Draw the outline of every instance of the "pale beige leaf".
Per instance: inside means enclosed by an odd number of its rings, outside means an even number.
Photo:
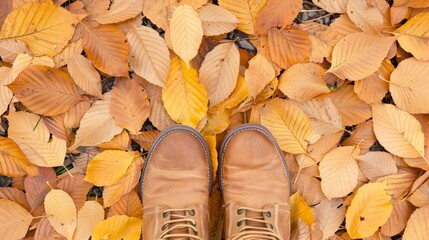
[[[165,30],[168,28],[168,22],[171,17],[171,12],[169,15],[170,8],[176,4],[176,0],[144,0],[142,8],[143,14],[159,27]]]
[[[426,160],[429,159],[429,148],[425,143],[424,148],[424,157],[414,158],[405,158],[403,159],[406,164],[411,167],[418,168],[420,168],[427,171],[429,170],[429,162]]]
[[[276,75],[275,70],[271,64],[263,55],[259,53],[249,61],[249,68],[245,71],[244,75],[250,96],[254,98],[263,90],[266,85],[274,79]]]
[[[330,200],[324,199],[317,205],[313,208],[313,212],[316,220],[316,224],[318,225],[320,229],[323,233],[323,239],[326,239],[331,236],[337,231],[344,219],[346,211],[343,200],[340,198]]]
[[[303,0],[268,0],[266,5],[259,14],[256,28],[258,33],[262,34],[266,34],[267,30],[273,27],[279,27],[284,28],[292,24],[294,20],[297,16],[303,4]]]
[[[71,57],[68,61],[67,68],[70,75],[76,84],[87,93],[93,96],[100,98],[102,97],[102,85],[100,75],[97,70],[96,70],[88,59],[81,55],[76,55]]]
[[[289,101],[276,98],[265,104],[260,117],[261,123],[269,129],[273,134],[282,150],[293,154],[306,153],[309,138],[311,137],[312,131],[310,122],[304,112],[301,111],[296,105]]]
[[[110,217],[116,215],[126,215],[130,217],[142,218],[143,212],[143,210],[141,202],[139,197],[136,191],[132,191],[120,197],[119,201],[114,204],[110,207],[106,217]]]
[[[52,189],[46,196],[44,201],[45,211],[48,219],[55,231],[66,237],[66,238],[71,240],[77,225],[76,207],[71,197],[67,193],[62,190]]]
[[[152,130],[148,131],[143,131],[141,132],[137,135],[131,135],[131,139],[139,144],[141,148],[145,150],[145,151],[149,151],[150,148],[160,132],[159,130]]]
[[[282,68],[286,69],[293,65],[297,63],[303,63],[308,61],[311,53],[311,42],[307,33],[300,29],[296,27],[292,27],[284,30],[280,30],[276,28],[271,28],[268,32],[269,49],[271,57],[271,60]]]
[[[407,200],[417,207],[422,207],[425,205],[429,205],[429,197],[428,199],[429,193],[429,180],[428,180],[422,184],[414,193],[407,198]]]
[[[387,183],[386,191],[391,195],[393,200],[402,200],[409,193],[412,186],[415,181],[419,176],[418,176],[417,172],[407,171],[402,171],[404,172],[399,171],[400,173],[395,174],[386,176],[379,179],[376,181],[379,182],[386,181]]]
[[[208,102],[206,90],[199,81],[197,71],[191,67],[187,68],[185,62],[176,56],[171,61],[171,66],[169,76],[166,83],[166,87],[162,89],[162,98],[166,110],[173,120],[180,123],[194,127],[196,127],[206,114]]]
[[[410,19],[406,23],[396,30],[397,33],[399,33],[398,41],[401,47],[408,52],[412,53],[414,57],[420,60],[429,60],[429,47],[428,43],[429,39],[429,34],[427,30],[429,26],[429,13],[425,12],[427,13],[422,13]]]
[[[99,153],[100,153],[99,149],[95,147],[89,147],[82,151],[81,154],[74,160],[76,161],[72,162],[73,166],[73,168],[69,170],[72,173],[81,173],[85,174],[86,173],[86,169],[89,162],[93,157]]]
[[[85,181],[84,182],[85,175],[80,173],[75,173],[72,177],[68,175],[63,178],[57,185],[58,188],[68,193],[73,200],[76,206],[76,209],[79,210],[84,204],[89,191],[93,186],[93,185]]]
[[[289,68],[280,76],[278,88],[286,95],[291,99],[297,100],[299,102],[312,99],[319,95],[328,93],[330,92],[323,77],[325,70],[321,66],[314,63],[302,63],[293,65]]]
[[[16,202],[4,199],[0,199],[0,236],[4,239],[23,239],[27,232],[33,217],[28,211],[17,203]]]
[[[132,134],[138,134],[144,123],[149,116],[150,112],[150,107],[148,97],[146,92],[142,86],[138,85],[137,80],[132,79],[123,78],[125,79],[118,79],[115,81],[115,85],[112,90],[112,99],[110,105],[110,112],[114,120],[119,126],[123,127],[128,130]]]
[[[332,150],[337,147],[344,132],[345,131],[340,131],[335,133],[327,135],[322,135],[318,141],[317,139],[317,142],[310,144],[308,147],[309,156],[306,157],[308,158],[312,157],[311,158],[311,162],[312,161],[316,163],[320,162],[326,154]],[[297,162],[299,158],[299,154],[297,157]],[[303,167],[301,164],[299,165]]]
[[[298,105],[301,110],[306,114],[310,121],[312,128],[314,134],[320,134],[322,135],[335,133],[343,129],[342,126],[342,121],[340,113],[336,106],[334,104],[331,98],[318,98],[310,100],[301,102]]]
[[[118,23],[134,17],[141,12],[141,8],[143,3],[143,0],[117,0],[112,3],[112,4],[109,8],[109,9],[104,15],[98,16],[95,20],[102,24],[105,24]]]
[[[390,81],[389,89],[392,95],[392,97],[396,105],[401,109],[410,113],[429,113],[429,103],[428,99],[429,91],[429,81],[426,80],[429,73],[429,62],[420,61],[414,58],[408,58],[408,59],[401,61],[397,67],[392,73]]]
[[[381,233],[386,236],[393,236],[399,234],[405,227],[410,216],[414,210],[414,208],[410,202],[406,201],[400,201],[393,204],[393,208],[392,213],[387,221],[381,228]]]
[[[301,218],[299,218],[296,223],[296,225],[291,234],[292,234],[292,239],[295,240],[304,240],[311,239],[311,233],[310,226],[304,222]]]
[[[242,31],[248,34],[255,35],[256,33],[256,29],[257,17],[258,15],[267,3],[268,0],[219,0],[218,2],[220,6],[226,9],[234,14],[237,18],[239,22],[237,29]]]
[[[130,144],[130,139],[129,135],[125,129],[121,132],[121,133],[117,135],[108,142],[103,143],[98,145],[101,149],[106,150],[126,150],[131,149]]]
[[[50,134],[44,123],[39,120],[41,120],[39,116],[31,113],[23,112],[16,112],[8,115],[7,118],[9,122],[9,127],[8,131],[9,137],[15,141],[27,157],[29,161],[39,166],[51,167],[56,166],[62,166],[66,151],[66,143],[65,141],[54,136],[50,140]]]
[[[137,74],[153,84],[164,87],[169,72],[170,64],[169,52],[164,40],[160,37],[158,32],[148,27],[143,26],[137,27],[131,26],[127,34],[127,38],[130,44],[130,50],[129,63],[131,67],[135,72]]]
[[[66,112],[74,105],[84,100],[79,93],[70,76],[61,70],[40,65],[33,66],[29,66],[20,73],[15,81],[8,85],[8,86],[19,100],[28,108],[35,113],[47,116],[54,116]],[[55,98],[55,102],[51,100]]]
[[[366,177],[372,181],[376,181],[378,178],[386,176],[392,174],[396,174],[397,172],[396,162],[391,154],[386,152],[368,152],[367,154],[361,155],[357,157],[360,169]]]
[[[381,31],[384,23],[383,21],[384,19],[381,11],[377,7],[373,5],[373,2],[366,0],[349,0],[347,4],[347,13],[351,20],[360,28],[365,32],[371,34],[381,35]]]
[[[351,33],[356,33],[361,32],[361,29],[355,25],[347,15],[343,14],[338,18],[336,18],[334,22],[331,24],[330,28],[335,32],[336,32],[344,37],[345,36]]]
[[[24,43],[16,39],[8,39],[4,40],[0,40],[0,55],[2,59],[3,60],[7,62],[13,63],[18,55],[19,54],[29,54],[29,51]]]
[[[331,67],[326,73],[332,73],[342,79],[355,80],[360,80],[368,76],[377,71],[388,52],[392,44],[396,38],[394,37],[379,37],[363,33],[351,33],[340,40],[335,46],[332,55],[332,63]]]
[[[328,199],[340,197],[343,197],[350,193],[355,187],[357,183],[358,177],[358,173],[359,167],[356,159],[359,154],[360,149],[356,146],[346,146],[342,147],[339,147],[327,153],[320,163],[319,168],[320,173],[322,190]]]
[[[63,236],[55,231],[55,230],[52,226],[47,218],[42,218],[37,224],[37,228],[35,232],[34,237],[36,239],[40,239],[59,240],[63,240],[68,239]]]
[[[30,175],[37,175],[38,173],[37,167],[31,163],[29,161],[16,143],[12,139],[0,136],[0,174],[6,176],[12,177],[23,176],[27,174]]]
[[[427,238],[427,234],[429,231],[429,205],[427,205],[414,211],[409,220],[405,229],[403,236],[403,240],[423,240]]]
[[[320,181],[313,176],[304,172],[300,172],[298,176],[296,172],[290,172],[291,174],[291,179],[295,179],[295,180],[292,185],[292,193],[298,192],[299,191],[302,196],[302,197],[308,204],[312,206],[313,205],[319,204],[325,197],[321,189],[321,186]]]
[[[94,146],[107,141],[111,140],[115,135],[119,134],[123,130],[115,122],[110,112],[109,108],[112,97],[112,94],[109,92],[103,95],[104,99],[102,100],[96,101],[84,115],[81,120],[80,127],[77,131],[75,141],[73,145],[69,148],[74,149],[80,146]]]
[[[104,210],[102,206],[98,202],[94,201],[86,201],[81,209],[77,212],[77,226],[76,231],[74,235],[74,239],[89,239],[97,224],[104,219]]]
[[[367,104],[358,98],[358,96],[354,93],[352,85],[347,85],[329,95],[333,102],[341,113],[342,122],[344,126],[350,126],[362,123],[371,117],[371,107]]]
[[[116,239],[139,240],[141,235],[142,227],[142,220],[137,218],[125,216],[126,215],[117,215],[109,218],[99,223],[96,227],[91,236],[91,240],[104,240],[106,235],[111,239]]]
[[[360,149],[361,149],[361,153],[366,153],[376,140],[376,138],[373,129],[373,122],[374,121],[370,120],[360,124],[355,128],[350,137],[346,139],[343,143],[343,145],[348,146],[354,146],[359,145]]]
[[[72,38],[78,19],[74,17],[71,13],[60,7],[51,4],[29,3],[21,7],[17,8],[10,14],[6,18],[0,32],[0,39],[16,39],[24,42],[32,53],[37,56],[45,55],[49,56],[53,56],[58,53],[67,45],[69,40]]]
[[[372,106],[374,129],[375,134],[378,140],[384,148],[393,154],[402,157],[415,158],[424,156],[424,137],[420,123],[410,114],[397,108],[396,106],[389,104],[376,104]]]
[[[238,25],[238,20],[236,16],[229,11],[219,6],[212,4],[208,3],[202,7],[197,10],[197,12],[202,22],[203,32],[204,36],[214,36],[222,34],[227,33],[235,29]]]
[[[348,1],[349,0],[316,0],[318,1],[314,1],[314,4],[320,8],[321,8],[328,12],[333,13],[346,13],[346,9]]]
[[[196,10],[200,8],[209,1],[207,0],[177,0],[177,3],[180,4],[186,4],[191,6]]]
[[[0,70],[0,114],[2,114],[6,112],[13,97],[13,93],[12,92],[6,85],[10,83],[11,76],[12,69],[7,67],[1,67]]]
[[[239,71],[240,59],[239,52],[234,42],[217,45],[215,48],[206,55],[199,71],[199,77],[202,84],[206,89],[210,104],[211,107],[216,105],[228,97],[235,88]]]
[[[53,57],[54,63],[55,61],[55,66],[59,68],[60,67],[67,65],[69,60],[73,57],[81,54],[83,50],[82,43],[83,40],[81,39],[78,40],[73,42],[69,44],[58,54]]]
[[[201,43],[203,35],[203,30],[201,21],[198,15],[192,7],[188,5],[184,4],[185,5],[179,5],[174,11],[172,17],[170,21],[170,37],[172,45],[173,50],[186,64],[187,68],[189,68],[189,61],[193,59],[197,55],[199,47]]]

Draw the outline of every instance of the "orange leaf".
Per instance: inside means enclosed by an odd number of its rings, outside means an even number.
[[[289,25],[291,25],[293,21],[297,16],[303,4],[303,0],[268,0],[267,4],[258,15],[258,19],[256,27],[258,33],[265,34],[267,30],[273,27],[279,27],[284,28]]]
[[[38,173],[37,167],[34,164],[30,163],[24,154],[16,143],[11,139],[0,136],[0,174],[11,177],[22,176],[26,174],[33,175],[37,175]]]
[[[132,191],[122,196],[116,203],[111,206],[108,212],[106,217],[110,217],[116,215],[126,215],[130,217],[142,218],[143,210],[141,206],[141,202],[139,197],[136,191]]]

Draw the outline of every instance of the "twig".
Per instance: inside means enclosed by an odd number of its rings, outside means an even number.
[[[327,14],[317,18],[311,19],[304,21],[300,22],[303,23],[312,22],[318,20],[331,16],[335,14],[336,13],[331,13]]]
[[[302,13],[307,12],[318,12],[323,11],[327,12],[323,9],[312,9],[308,10],[304,9],[299,12],[304,12]]]

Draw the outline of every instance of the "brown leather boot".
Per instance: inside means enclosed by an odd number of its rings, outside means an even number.
[[[149,152],[142,172],[141,183],[141,192],[143,204],[143,223],[142,236],[144,240],[163,239],[209,239],[209,220],[208,201],[211,184],[211,164],[209,151],[204,139],[199,132],[189,127],[181,125],[176,125],[161,132],[153,144]]]
[[[260,125],[246,124],[233,129],[225,138],[219,153],[220,159],[220,181],[225,203],[226,218],[225,223],[225,239],[275,239],[288,240],[290,236],[290,183],[287,166],[281,150],[269,130]]]

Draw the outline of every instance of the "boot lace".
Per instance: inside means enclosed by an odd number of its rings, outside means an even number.
[[[268,222],[270,221],[265,220],[264,215],[268,218],[272,217],[271,216],[271,212],[262,209],[258,209],[245,207],[237,208],[237,214],[242,216],[237,223],[238,228],[244,224],[245,226],[240,229],[240,232],[233,234],[230,238],[230,240],[258,239],[277,240],[281,240],[280,236],[274,232],[274,226]],[[245,212],[253,213],[246,216]]]
[[[195,216],[195,210],[191,209],[185,209],[168,209],[163,212],[163,218],[166,218],[170,216],[170,219],[161,226],[162,235],[157,239],[161,240],[165,240],[171,238],[182,238],[186,237],[189,239],[200,240],[204,240],[198,236],[198,232],[196,226],[196,221],[191,218],[187,217],[186,214],[187,213],[191,216]]]

